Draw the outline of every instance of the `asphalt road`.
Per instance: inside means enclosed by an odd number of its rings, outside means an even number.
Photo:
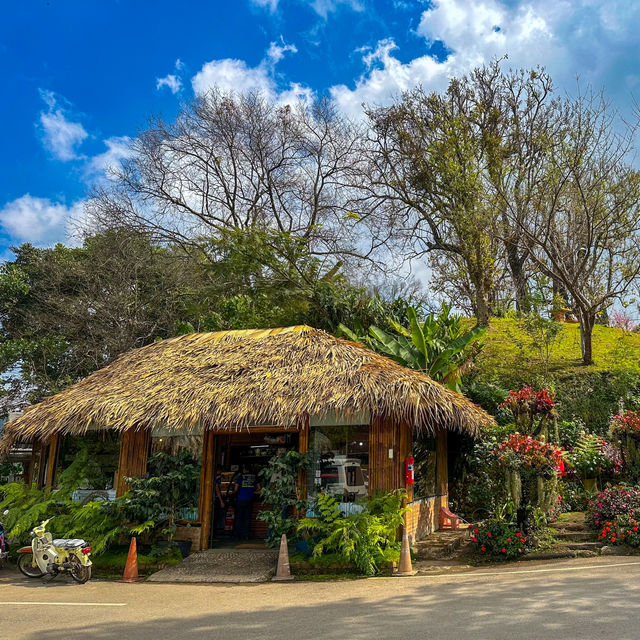
[[[524,563],[497,568],[482,568],[451,575],[330,582],[276,583],[253,585],[176,585],[144,583],[130,585],[98,581],[79,586],[61,577],[45,585],[40,579],[28,580],[11,571],[0,572],[0,639],[75,640],[79,639],[160,640],[166,638],[188,640],[205,638],[254,640],[309,638],[327,640],[383,638],[491,640],[523,639],[602,640],[638,640],[640,636],[640,558],[603,557],[550,563]]]

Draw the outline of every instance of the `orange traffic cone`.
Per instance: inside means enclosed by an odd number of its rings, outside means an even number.
[[[404,532],[402,540],[402,546],[398,571],[395,575],[401,577],[414,575],[418,572],[412,570],[412,566],[408,535]]]
[[[276,574],[273,580],[276,581],[286,581],[293,580],[293,576],[291,575],[288,551],[287,539],[285,534],[282,534]]]
[[[137,548],[137,542],[135,537],[132,537],[122,580],[119,582],[128,583],[133,583],[139,581],[140,579],[138,575]]]

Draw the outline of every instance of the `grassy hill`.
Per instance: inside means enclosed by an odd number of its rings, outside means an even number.
[[[579,325],[563,323],[560,333],[555,342],[550,345],[548,367],[543,351],[523,329],[521,323],[514,319],[493,319],[482,341],[483,347],[478,359],[478,366],[484,370],[511,368],[518,370],[534,372],[538,374],[579,372],[612,371],[623,370],[640,374],[640,333],[626,333],[620,329],[595,325],[593,336],[594,365],[587,367],[581,364],[580,336]]]
[[[558,398],[561,417],[568,420],[576,416],[594,428],[604,429],[622,398],[628,408],[640,408],[640,334],[626,333],[620,329],[601,326],[595,326],[593,338],[594,365],[584,366],[581,362],[579,325],[564,323],[557,338],[549,347],[548,362],[542,345],[538,344],[526,333],[521,322],[514,319],[492,319],[488,330],[481,342],[482,348],[476,360],[476,369],[469,378],[476,384],[496,386],[503,389],[515,389],[526,383],[538,388],[548,386],[554,389]]]

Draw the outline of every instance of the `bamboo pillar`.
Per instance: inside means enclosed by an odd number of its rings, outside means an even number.
[[[120,443],[120,449],[117,478],[116,495],[118,497],[126,493],[128,486],[125,480],[126,477],[141,477],[145,476],[147,469],[147,464],[151,442],[151,431],[148,429],[130,429],[122,433]]]
[[[45,487],[49,490],[53,489],[54,484],[56,467],[59,447],[59,438],[58,434],[55,434],[50,437],[48,445],[48,456],[46,470]]]
[[[27,485],[30,486],[34,482],[38,484],[39,461],[40,445],[40,441],[35,439],[34,439],[32,443],[32,449],[28,473],[26,480]]]
[[[203,444],[201,464],[200,487],[198,510],[198,516],[201,528],[200,535],[200,549],[207,549],[209,546],[209,539],[213,501],[213,495],[215,479],[215,435],[213,430],[205,430],[203,434]]]
[[[34,448],[35,458],[37,461],[37,473],[35,478],[36,486],[39,489],[44,488],[46,480],[46,462],[48,449],[46,443],[39,440],[34,443]]]
[[[309,419],[309,415],[305,413],[302,417],[298,419],[297,424],[299,431],[299,438],[298,449],[299,453],[304,454],[308,453],[309,447],[309,438],[310,434]],[[307,471],[301,470],[298,475],[298,484],[301,498],[306,498],[307,494]]]
[[[437,489],[438,496],[448,496],[448,461],[447,438],[447,430],[441,429],[437,432],[436,441]]]

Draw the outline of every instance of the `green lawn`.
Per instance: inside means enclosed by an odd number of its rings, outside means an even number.
[[[602,371],[625,371],[631,373],[640,373],[640,334],[624,332],[620,329],[597,325],[594,329],[593,342],[594,365],[585,368],[581,363],[579,325],[564,323],[556,342],[551,345],[547,372],[551,374],[571,373],[581,371],[597,372]],[[544,356],[516,319],[495,319],[491,320],[489,329],[481,341],[483,348],[477,359],[477,367],[483,377],[490,376],[492,372],[532,373],[546,375],[547,367]]]

